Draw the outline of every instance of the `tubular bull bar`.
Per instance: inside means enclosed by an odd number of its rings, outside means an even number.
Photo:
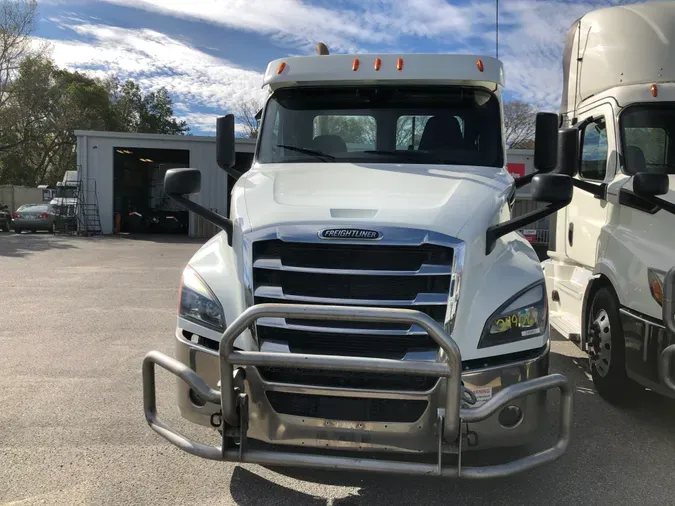
[[[664,325],[669,336],[671,342],[675,341],[675,266],[668,271],[665,277],[664,282],[663,298],[662,305]],[[671,367],[675,356],[675,344],[672,344],[663,350],[660,361],[661,365],[660,369],[663,382],[671,389],[675,391],[675,370]]]
[[[183,451],[207,459],[267,465],[289,466],[452,477],[485,478],[508,476],[551,462],[563,455],[570,441],[573,409],[573,391],[565,375],[553,374],[506,386],[481,406],[474,408],[462,408],[461,354],[458,346],[436,321],[427,315],[415,310],[346,306],[324,306],[293,304],[259,304],[248,308],[224,332],[219,348],[220,366],[220,390],[211,388],[188,366],[160,352],[152,351],[145,356],[143,364],[143,388],[145,417],[151,428]],[[438,463],[428,463],[287,452],[275,450],[246,450],[248,411],[247,396],[241,383],[246,372],[240,366],[266,366],[360,372],[372,372],[443,377],[447,380],[445,406],[438,410]],[[235,339],[261,317],[416,324],[423,328],[438,344],[444,353],[444,362],[406,361],[376,358],[241,351],[232,349]],[[516,399],[555,388],[561,391],[561,423],[559,436],[555,445],[547,449],[507,463],[487,466],[462,467],[462,424],[485,420]],[[194,442],[165,424],[156,415],[155,364],[184,380],[203,400],[220,405],[222,416],[220,430],[222,437],[221,447]],[[442,465],[442,445],[444,441],[457,446],[458,462],[456,466]],[[239,446],[231,445],[230,435],[238,435]]]

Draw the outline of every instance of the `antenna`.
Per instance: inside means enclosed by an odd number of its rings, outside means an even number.
[[[495,0],[496,2],[495,22],[496,26],[496,57],[498,60],[499,56],[499,4],[499,0]]]

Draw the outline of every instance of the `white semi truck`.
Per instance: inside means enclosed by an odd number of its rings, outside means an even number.
[[[589,353],[592,378],[600,395],[614,404],[629,400],[645,387],[675,398],[675,384],[672,375],[675,358],[675,331],[673,299],[675,275],[675,113],[675,2],[651,2],[593,10],[573,23],[569,31],[563,57],[564,87],[561,105],[561,142],[581,146],[576,157],[559,170],[575,178],[572,203],[555,214],[555,241],[544,264],[553,327]]]
[[[268,92],[253,164],[245,174],[234,170],[234,120],[231,114],[217,120],[217,163],[237,180],[231,195],[230,220],[208,210],[188,199],[200,190],[201,175],[198,169],[171,169],[165,176],[165,191],[180,204],[223,228],[190,259],[181,277],[174,359],[153,350],[145,357],[143,369],[145,417],[154,430],[184,451],[209,459],[275,465],[480,478],[504,476],[545,464],[563,455],[570,440],[573,389],[564,375],[549,373],[549,322],[544,275],[539,259],[519,229],[567,205],[573,192],[570,176],[549,173],[557,163],[558,114],[540,113],[537,119],[535,166],[541,173],[529,179],[533,197],[547,206],[513,219],[510,214],[516,185],[506,168],[501,89],[505,82],[501,61],[487,56],[428,54],[402,55],[328,55],[322,50],[318,56],[284,58],[270,63],[263,77]],[[555,445],[516,460],[489,466],[461,466],[463,451],[523,445],[539,438],[538,428],[546,426],[546,393],[560,389],[560,435]],[[220,431],[220,447],[190,440],[158,419],[156,406],[155,365],[178,375],[178,404],[185,419]]]

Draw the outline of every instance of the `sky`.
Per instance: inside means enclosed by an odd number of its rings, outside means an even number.
[[[321,40],[335,53],[465,53],[495,55],[495,0],[86,0],[39,0],[39,20],[35,34],[40,42],[47,42],[52,57],[59,66],[103,77],[109,75],[134,79],[146,92],[165,86],[173,98],[175,115],[187,121],[194,135],[214,135],[216,116],[231,112],[239,101],[261,97],[262,75],[269,61],[287,56],[315,54],[315,44]],[[499,56],[505,67],[505,96],[507,100],[519,99],[533,104],[541,110],[558,111],[562,84],[562,50],[567,29],[581,15],[596,8],[634,1],[608,0],[500,0],[499,5]]]

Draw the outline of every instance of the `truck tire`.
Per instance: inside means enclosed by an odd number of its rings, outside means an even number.
[[[643,388],[629,378],[626,373],[625,350],[625,343],[619,310],[619,302],[613,290],[608,287],[601,287],[594,295],[591,303],[586,330],[591,374],[596,388],[601,397],[612,404],[618,405],[630,402]]]

